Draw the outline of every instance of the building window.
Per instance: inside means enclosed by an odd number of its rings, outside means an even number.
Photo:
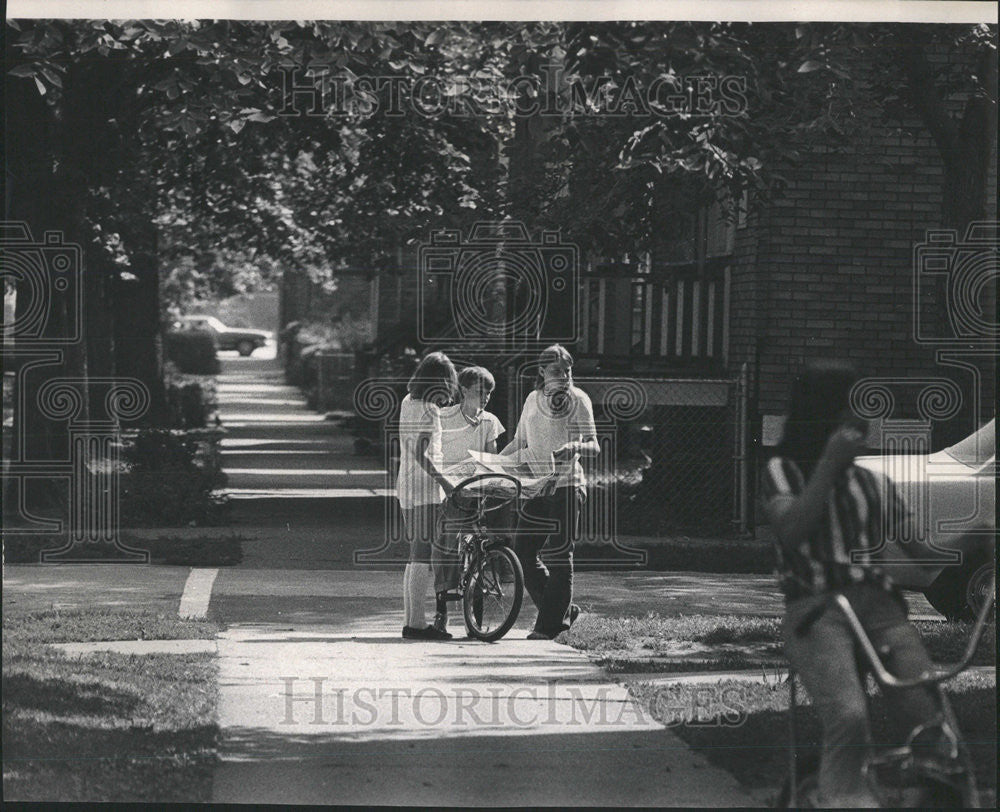
[[[729,269],[735,244],[736,219],[727,216],[722,205],[712,204],[692,212],[672,215],[664,225],[664,234],[656,250],[649,254],[622,255],[619,259],[596,260],[588,265],[582,285],[583,324],[581,348],[586,354],[615,357],[627,355],[663,359],[667,364],[709,369],[725,364],[728,354]]]

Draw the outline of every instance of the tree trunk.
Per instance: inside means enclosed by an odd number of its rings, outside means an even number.
[[[941,225],[955,231],[957,244],[965,241],[972,223],[985,221],[988,215],[987,181],[996,147],[997,56],[995,49],[982,48],[977,64],[969,66],[969,72],[978,76],[984,85],[983,92],[968,99],[957,122],[952,117],[945,100],[938,88],[923,45],[917,38],[902,38],[899,53],[912,104],[932,136],[942,158],[944,173],[942,193]],[[989,336],[972,336],[967,345],[970,351],[966,360],[979,369],[978,402],[970,371],[957,375],[954,367],[944,368],[944,373],[954,375],[963,395],[959,413],[951,420],[935,425],[934,448],[941,448],[958,441],[977,428],[974,417],[987,417],[995,411],[996,359],[988,360],[975,349],[989,342]],[[935,293],[942,305],[939,312],[939,336],[955,338],[948,308],[968,306],[949,301],[948,280],[942,275]],[[978,301],[973,305],[987,323],[996,324],[996,277],[978,290]],[[988,252],[997,250],[987,245],[982,250]]]
[[[15,335],[13,341],[4,343],[4,369],[15,373],[14,406],[10,456],[12,461],[51,461],[65,459],[69,447],[66,422],[47,419],[38,407],[38,392],[47,379],[71,373],[64,350],[51,349],[53,359],[38,367],[25,367],[31,360],[30,350],[41,351],[47,340],[65,335],[72,308],[67,308],[67,296],[53,289],[53,268],[46,252],[13,248],[7,250],[21,255],[28,274],[16,279]],[[6,220],[24,224],[34,245],[44,242],[46,231],[58,232],[61,227],[51,166],[53,162],[52,137],[55,124],[50,109],[31,80],[6,74],[4,83],[5,109],[18,111],[18,116],[6,116],[4,136],[7,152]],[[4,520],[7,525],[19,522],[21,501],[30,513],[38,515],[57,513],[66,500],[63,484],[50,477],[23,482],[11,477],[4,482]],[[80,282],[79,269],[71,276],[70,299],[73,285]]]
[[[162,344],[160,331],[159,278],[155,228],[148,224],[141,232],[127,235],[126,239],[130,246],[131,262],[130,271],[137,279],[117,282],[119,312],[116,321],[116,364],[118,376],[138,378],[146,386],[150,397],[150,406],[143,422],[161,426],[167,421],[166,396],[163,378]]]

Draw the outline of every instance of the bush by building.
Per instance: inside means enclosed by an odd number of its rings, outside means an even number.
[[[126,441],[123,453],[124,470],[121,476],[120,524],[124,527],[174,526],[198,525],[209,526],[228,523],[229,501],[215,493],[226,484],[218,442],[221,432],[200,430],[190,431],[155,429],[141,430]]]
[[[210,375],[217,374],[220,368],[216,353],[215,340],[210,332],[198,330],[168,331],[164,338],[165,357],[175,365],[179,372],[190,374]]]

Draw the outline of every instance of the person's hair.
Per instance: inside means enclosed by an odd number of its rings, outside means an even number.
[[[458,384],[463,387],[469,388],[477,384],[483,384],[491,391],[496,388],[495,378],[487,369],[481,366],[470,366],[462,369],[458,374]]]
[[[420,361],[408,383],[407,390],[412,398],[431,402],[438,406],[448,405],[454,401],[457,390],[457,377],[455,367],[449,358],[442,352],[431,352]]]
[[[781,440],[774,451],[775,455],[789,458],[797,464],[805,477],[809,476],[822,453],[829,436],[840,426],[851,419],[849,394],[858,377],[857,369],[849,362],[838,360],[815,360],[807,363],[801,371],[793,378],[790,389],[788,412]]]
[[[566,369],[572,383],[572,367],[574,362],[573,358],[566,348],[559,344],[554,344],[543,350],[539,355],[537,373],[534,385],[535,390],[542,390],[544,383],[544,377],[543,368],[554,362],[559,362],[562,367]]]

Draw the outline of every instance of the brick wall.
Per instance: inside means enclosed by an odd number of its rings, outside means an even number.
[[[914,247],[923,241],[927,230],[941,227],[942,161],[928,133],[915,137],[882,127],[850,140],[842,152],[816,150],[801,165],[785,172],[791,183],[781,201],[765,206],[752,206],[747,227],[738,231],[732,274],[731,365],[735,370],[744,360],[759,377],[756,386],[760,414],[779,413],[784,409],[789,375],[805,358],[842,357],[854,360],[864,375],[910,377],[945,375],[961,380],[955,369],[943,369],[935,360],[933,349],[914,341]],[[983,404],[993,403],[994,375],[987,375]],[[991,179],[992,216],[995,220],[995,136]],[[913,412],[904,395],[901,411]],[[944,310],[938,303],[931,306],[942,319]]]

